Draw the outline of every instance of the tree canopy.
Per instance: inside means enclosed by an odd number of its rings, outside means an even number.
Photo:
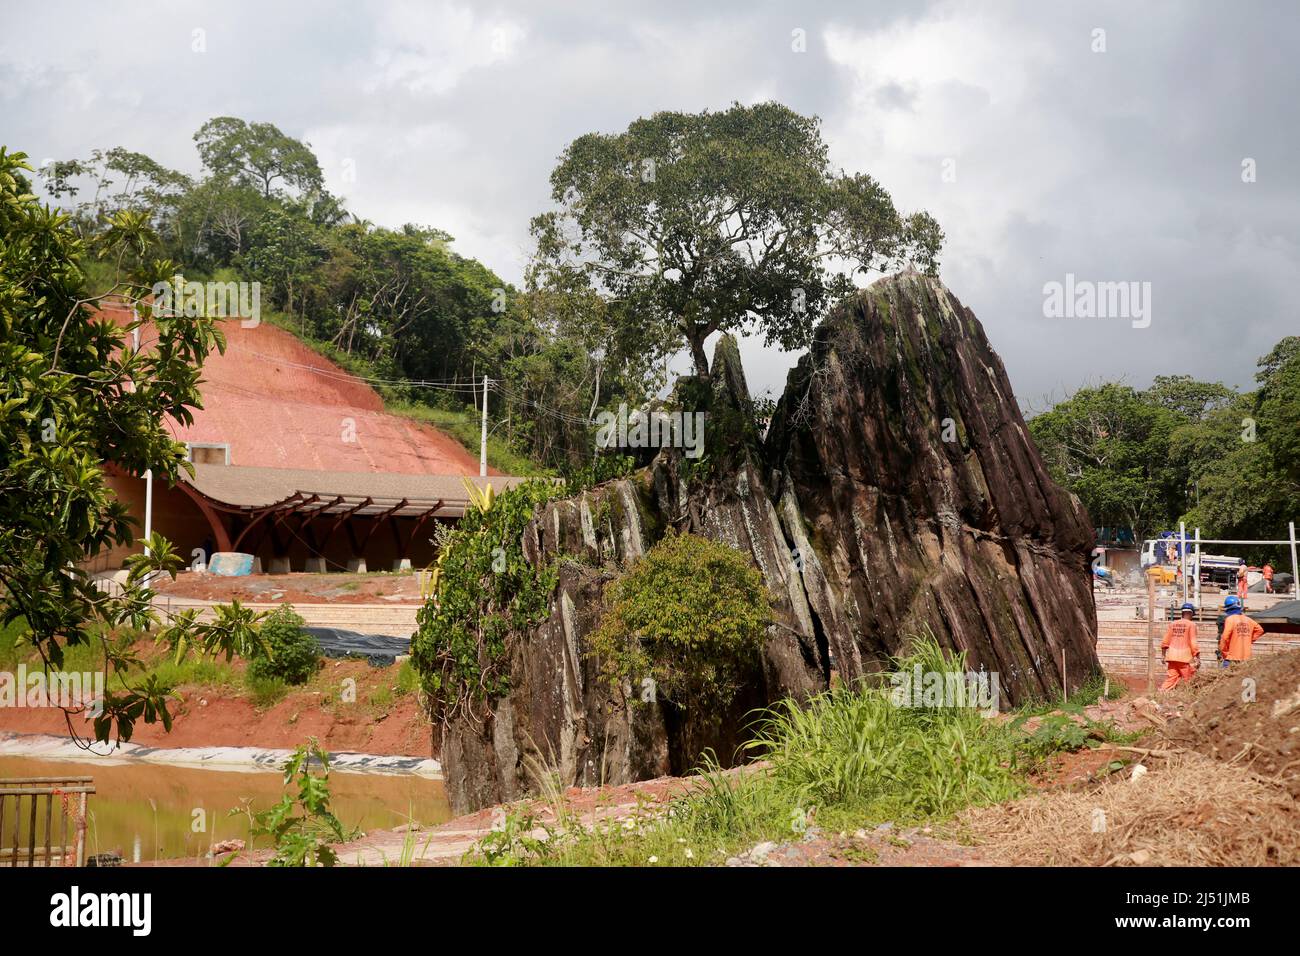
[[[200,157],[205,168],[220,179],[257,188],[265,198],[270,198],[275,190],[290,187],[301,193],[320,192],[323,188],[323,175],[316,157],[307,144],[289,137],[271,123],[250,123],[234,117],[217,117],[206,122],[194,135]]]
[[[388,230],[357,219],[324,188],[320,166],[310,147],[271,124],[220,116],[204,123],[194,137],[203,173],[196,178],[169,170],[145,155],[119,148],[93,150],[89,159],[57,160],[42,171],[47,194],[67,205],[71,225],[90,244],[107,234],[114,216],[126,211],[148,227],[146,246],[134,250],[127,265],[175,261],[188,279],[240,278],[261,283],[264,312],[358,373],[383,381],[386,397],[435,418],[477,405],[483,375],[492,378],[493,431],[539,468],[565,471],[584,467],[595,454],[588,420],[601,406],[641,402],[652,389],[655,371],[643,348],[607,319],[615,305],[588,287],[539,282],[531,269],[526,289],[517,290],[480,262],[458,254],[447,231],[414,223]],[[109,279],[92,263],[91,284],[101,288]]]
[[[1283,538],[1300,494],[1300,338],[1291,335],[1258,361],[1257,390],[1242,394],[1219,383],[1201,382],[1185,375],[1157,376],[1145,391],[1114,382],[1086,388],[1027,423],[1055,479],[1079,496],[1097,526],[1131,528],[1138,541],[1183,522],[1201,528],[1203,536],[1250,540]],[[1269,557],[1266,548],[1253,548],[1248,556]]]
[[[584,283],[618,303],[627,329],[642,334],[644,348],[670,352],[686,344],[700,375],[709,374],[704,342],[711,333],[762,330],[768,343],[792,350],[806,345],[812,328],[832,304],[853,290],[853,277],[910,261],[933,273],[943,237],[937,222],[925,212],[902,216],[883,187],[868,175],[832,169],[817,117],[804,117],[775,102],[697,113],[661,112],[632,122],[623,133],[582,135],[566,148],[550,178],[555,209],[533,219],[540,269],[554,285]]]

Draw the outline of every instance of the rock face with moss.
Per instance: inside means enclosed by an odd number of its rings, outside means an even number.
[[[1089,560],[1094,541],[1089,519],[1077,500],[1054,484],[1028,434],[1001,361],[991,348],[975,315],[938,281],[910,272],[881,280],[843,306],[818,329],[812,349],[791,373],[766,439],[774,492],[792,531],[808,538],[803,579],[819,631],[825,634],[839,673],[848,680],[877,670],[911,636],[927,626],[947,649],[965,652],[969,667],[997,673],[1004,703],[1059,696],[1063,680],[1071,690],[1096,671],[1096,623]]]
[[[756,431],[735,341],[721,339],[714,359],[704,460],[692,461],[667,448],[638,475],[544,505],[524,533],[523,552],[533,564],[559,562],[559,579],[547,620],[516,644],[511,662],[511,692],[489,704],[490,715],[459,718],[443,727],[441,753],[451,804],[459,813],[537,791],[542,777],[555,772],[561,785],[616,784],[689,770],[707,747],[725,764],[735,761],[749,711],[784,696],[804,697],[829,687],[833,670],[846,682],[886,669],[910,637],[929,629],[945,648],[965,652],[970,668],[998,673],[1002,704],[1060,695],[1063,660],[1066,686],[1073,689],[1097,668],[1089,557],[1093,535],[1080,505],[1052,483],[1026,431],[1005,374],[974,315],[937,281],[908,272],[879,282],[839,308],[818,330],[812,350],[792,372],[765,439]],[[752,557],[771,595],[773,613],[765,648],[740,696],[719,714],[684,713],[634,686],[610,687],[587,653],[605,604],[605,589],[616,575],[648,550],[671,526],[729,544]]]

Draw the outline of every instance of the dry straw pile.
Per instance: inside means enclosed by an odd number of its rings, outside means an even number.
[[[1300,813],[1286,789],[1268,783],[1241,765],[1222,763],[1196,753],[1177,753],[1164,760],[1145,760],[1150,771],[1133,779],[1129,772],[1117,773],[1090,792],[1054,792],[965,812],[956,820],[960,836],[975,841],[993,861],[1019,865],[1140,866],[1255,866],[1300,864]]]

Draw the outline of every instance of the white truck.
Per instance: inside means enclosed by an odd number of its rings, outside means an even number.
[[[1237,568],[1245,563],[1243,558],[1202,553],[1199,556],[1199,572],[1201,581],[1235,588]],[[1176,535],[1145,540],[1140,555],[1140,565],[1143,571],[1154,565],[1181,566],[1182,559],[1179,539]],[[1198,557],[1194,550],[1194,541],[1186,538],[1182,543],[1187,547],[1187,570],[1189,575],[1198,574]]]

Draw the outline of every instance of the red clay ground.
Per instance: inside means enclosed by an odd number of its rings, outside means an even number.
[[[213,745],[291,748],[313,734],[329,749],[428,757],[432,750],[430,728],[410,693],[377,708],[370,695],[394,683],[394,669],[374,669],[361,662],[329,662],[313,684],[270,708],[260,711],[244,696],[228,696],[209,688],[187,688],[172,734],[141,726],[135,741],[171,747]],[[1238,673],[1214,675],[1192,687],[1151,698],[1136,695],[1084,709],[1090,720],[1113,721],[1121,731],[1150,730],[1145,748],[1184,743],[1226,762],[1235,758],[1294,792],[1296,782],[1295,723],[1300,714],[1300,654],[1260,659]],[[896,865],[951,866],[1005,864],[996,855],[997,845],[983,846],[954,838],[945,828],[881,825],[848,833],[825,832],[814,827],[806,834],[778,843],[758,843],[726,861],[729,867]],[[663,805],[691,785],[687,778],[665,778],[622,786],[568,790],[565,795],[569,810],[589,823],[600,817],[626,818]],[[1117,758],[1130,765],[1138,758],[1131,752],[1106,748],[1083,750],[1053,758],[1031,781],[1036,792],[1069,801],[1111,785],[1108,764]],[[503,810],[488,808],[415,833],[416,865],[453,865],[490,830]],[[349,865],[380,865],[398,860],[410,834],[377,830],[339,849],[341,859]],[[4,729],[62,733],[62,720],[49,712],[12,709],[0,715]],[[321,700],[347,676],[356,679],[358,704],[346,706]],[[1240,704],[1241,677],[1258,681],[1258,703]],[[553,812],[543,800],[526,804],[543,821]],[[240,854],[237,865],[262,863],[268,853]],[[165,865],[209,865],[209,860],[177,860]],[[1160,762],[1151,763],[1152,781],[1161,779]]]
[[[429,757],[432,745],[429,726],[411,696],[397,699],[385,718],[375,724],[375,714],[321,705],[318,696],[301,692],[261,713],[245,699],[220,697],[210,690],[189,690],[172,734],[142,727],[136,741],[166,746],[245,745],[291,748],[308,735],[317,735],[328,749]],[[726,862],[732,867],[894,865],[901,866],[944,866],[987,865],[992,862],[981,849],[948,839],[928,827],[897,827],[887,824],[852,832],[832,833],[813,828],[801,838],[749,848]],[[598,818],[622,819],[665,804],[690,786],[689,778],[662,778],[633,784],[566,790],[567,809],[589,824]],[[417,833],[418,865],[456,865],[475,842],[487,834],[502,811],[493,806]],[[1085,750],[1056,757],[1032,780],[1036,790],[1070,791],[1095,785],[1104,767],[1117,756],[1113,751]],[[1112,720],[1122,730],[1155,729],[1183,712],[1183,702],[1132,697],[1087,708],[1084,713],[1093,720]],[[407,833],[376,831],[339,849],[341,859],[348,864],[379,865],[399,858]],[[313,686],[351,676],[358,680],[358,700],[365,700],[371,688],[385,685],[385,674],[358,662],[326,663],[327,672]],[[554,810],[543,800],[524,803],[542,822],[551,818]],[[268,858],[270,852],[240,853],[235,865],[254,865]],[[48,717],[45,724],[10,728],[60,732]],[[208,865],[209,860],[176,860],[159,865]]]
[[[180,441],[230,443],[232,465],[347,471],[381,471],[408,474],[478,474],[478,459],[455,439],[435,429],[385,412],[382,399],[371,387],[312,350],[292,334],[266,322],[244,329],[236,319],[221,324],[228,343],[225,353],[211,353],[203,367],[201,391],[205,407],[194,411],[194,423],[185,427],[171,422],[173,435]],[[130,320],[130,311],[109,306],[103,310],[120,324]],[[149,328],[142,329],[142,347],[149,344]]]
[[[855,866],[942,866],[1007,865],[1005,854],[997,855],[998,845],[973,845],[949,832],[949,827],[901,827],[887,823],[850,832],[830,832],[814,827],[800,837],[749,847],[726,861],[728,867]],[[413,865],[457,865],[478,840],[487,835],[504,810],[495,806],[416,832],[376,831],[337,849],[344,865],[383,865],[400,859],[405,848],[414,852]],[[1150,730],[1154,740],[1213,711],[1232,713],[1234,703],[1222,678],[1156,698],[1133,696],[1088,707],[1084,714],[1094,721],[1113,721],[1121,731]],[[588,825],[599,819],[650,815],[691,786],[688,778],[663,778],[629,785],[567,790],[565,797],[568,812],[578,815]],[[1117,759],[1125,762],[1124,779],[1136,755],[1116,749],[1086,749],[1054,758],[1031,779],[1034,791],[1051,800],[1074,801],[1114,784],[1108,765]],[[1272,702],[1295,678],[1300,654],[1289,661],[1275,658],[1251,664],[1250,674],[1258,679],[1262,691],[1253,720],[1232,720],[1232,727],[1254,730],[1251,738],[1259,745],[1276,743],[1279,752],[1288,745],[1296,712]],[[526,808],[544,822],[552,818],[553,810],[545,801],[535,800],[511,806],[512,811]],[[265,861],[269,852],[240,853],[234,865],[255,865]],[[168,861],[165,865],[210,865],[212,860]],[[1159,763],[1151,765],[1152,780],[1162,780]],[[1221,743],[1228,738],[1212,731],[1207,739]]]
[[[985,850],[947,837],[932,827],[902,827],[887,823],[850,832],[828,832],[813,826],[804,836],[777,843],[760,843],[726,860],[728,867],[889,866],[963,866],[996,864]],[[594,788],[571,788],[565,792],[566,809],[589,825],[598,819],[625,819],[654,812],[691,787],[691,778],[661,778],[640,783]],[[493,806],[419,832],[415,838],[418,865],[456,865],[475,842],[487,835],[503,810]],[[1030,781],[1036,791],[1073,791],[1096,785],[1106,765],[1117,757],[1113,751],[1085,750],[1056,757]],[[1182,708],[1140,697],[1100,703],[1084,710],[1091,720],[1114,722],[1121,730],[1147,729],[1181,712]],[[373,865],[396,859],[408,834],[388,831],[372,833],[339,849],[340,858],[349,865]],[[554,820],[553,808],[543,799],[511,805],[512,810],[526,809],[543,822]],[[265,853],[238,862],[254,863],[270,855]],[[739,773],[757,768],[753,766],[728,772]]]
[[[394,689],[397,667],[375,668],[364,661],[327,661],[314,679],[268,708],[256,707],[241,683],[223,688],[183,686],[178,689],[181,699],[173,707],[174,721],[170,734],[159,724],[136,724],[132,743],[169,748],[229,746],[292,750],[314,735],[326,750],[430,758],[433,738],[428,720],[418,706],[415,693],[398,694]],[[68,729],[63,712],[57,708],[0,708],[0,730],[67,736]],[[355,680],[355,703],[343,703],[340,692],[346,678]],[[74,716],[73,727],[85,737],[93,734],[88,721]]]

